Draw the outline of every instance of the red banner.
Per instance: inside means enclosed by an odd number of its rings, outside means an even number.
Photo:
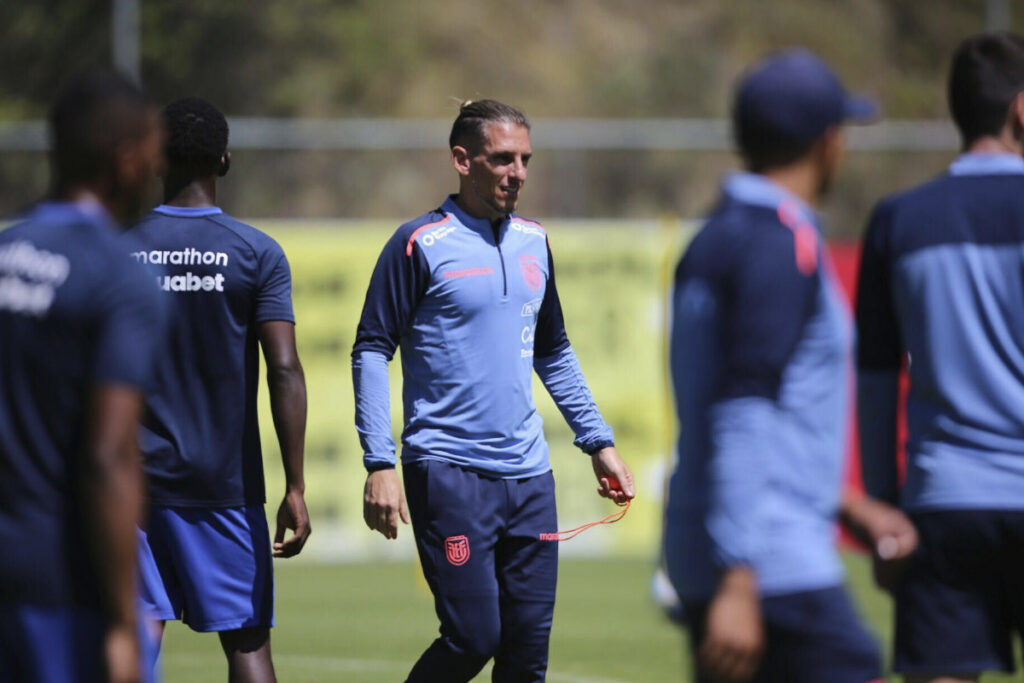
[[[853,308],[855,299],[860,257],[860,245],[856,243],[830,243],[829,248],[837,276]],[[852,399],[849,420],[849,434],[847,484],[858,490],[863,490],[860,463],[859,441],[857,432],[855,400]],[[900,389],[898,439],[899,447],[898,451],[900,475],[902,481],[905,464],[904,446],[907,437],[905,416],[903,410],[904,402],[908,386],[908,380],[905,373],[901,373]]]

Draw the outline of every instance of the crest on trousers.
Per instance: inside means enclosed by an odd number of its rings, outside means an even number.
[[[529,289],[534,292],[538,292],[543,288],[544,282],[544,277],[538,259],[532,255],[525,254],[519,256],[519,265],[526,284]]]
[[[445,539],[445,551],[447,559],[453,566],[460,566],[466,563],[470,556],[470,547],[468,538],[464,535],[458,535],[449,537]]]

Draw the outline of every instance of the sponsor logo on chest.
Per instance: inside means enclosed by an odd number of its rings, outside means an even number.
[[[438,241],[446,237],[458,229],[458,227],[454,225],[442,225],[429,231],[421,237],[421,242],[424,246],[429,247],[433,245]]]
[[[528,235],[538,236],[546,238],[546,233],[541,229],[537,227],[515,221],[510,223],[510,229]]]

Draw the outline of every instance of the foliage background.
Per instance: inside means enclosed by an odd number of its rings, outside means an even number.
[[[984,29],[984,0],[775,0],[634,0],[518,0],[503,3],[474,0],[219,0],[145,0],[141,3],[142,77],[145,87],[161,103],[186,95],[206,96],[232,116],[313,117],[415,117],[451,119],[461,98],[496,97],[522,106],[531,117],[726,117],[731,86],[745,65],[768,50],[803,43],[833,63],[851,88],[876,96],[890,118],[945,118],[943,82],[949,54],[961,38]],[[228,212],[254,217],[342,217],[404,219],[437,205],[450,187],[443,139],[435,150],[388,152],[239,152],[221,200]],[[719,174],[736,165],[730,154],[681,152],[539,152],[531,169],[531,188],[524,197],[524,213],[535,216],[654,218],[667,211],[692,218],[711,202]],[[110,0],[12,0],[0,4],[0,119],[40,117],[59,81],[76,68],[110,62]],[[830,235],[858,237],[867,211],[879,196],[935,173],[955,152],[934,154],[855,153],[828,205]],[[10,215],[45,192],[45,162],[41,154],[9,153],[0,158],[0,215]],[[1019,31],[1024,21],[1024,2],[1011,0],[1011,15]]]

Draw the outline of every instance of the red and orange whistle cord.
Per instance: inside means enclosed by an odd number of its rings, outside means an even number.
[[[586,523],[570,529],[539,534],[540,541],[567,541],[577,536],[587,530],[596,526],[618,522],[625,516],[631,505],[632,499],[626,499],[625,503],[616,503],[622,509],[598,520]],[[619,483],[613,476],[607,476],[608,486],[609,490],[622,490]]]

